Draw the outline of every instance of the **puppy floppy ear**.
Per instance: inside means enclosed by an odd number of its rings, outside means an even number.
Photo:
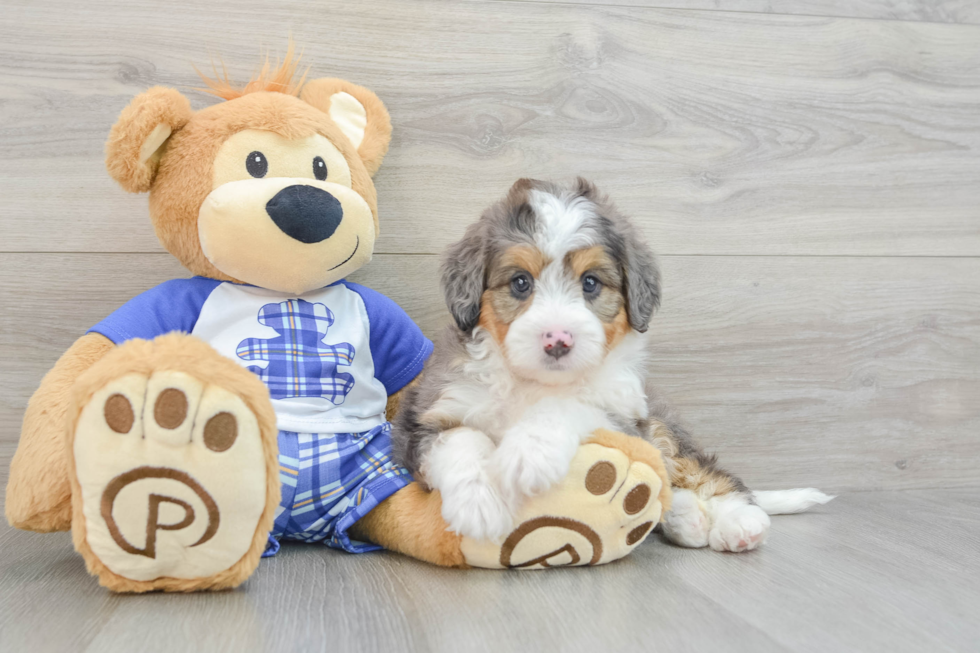
[[[173,133],[183,127],[190,119],[192,112],[189,101],[177,90],[161,87],[155,87],[135,97],[121,113],[110,133],[106,146],[106,166],[110,175],[128,192],[145,192],[150,190],[158,168],[163,146]]]
[[[328,114],[334,122],[353,144],[369,173],[373,176],[380,166],[389,146],[391,135],[391,126],[390,117],[387,110],[379,98],[372,91],[341,79],[323,78],[310,81],[302,89],[300,99]]]
[[[622,265],[627,308],[627,316],[631,327],[640,332],[646,332],[654,312],[660,306],[661,288],[661,276],[652,252],[640,239],[632,225],[622,225],[625,238],[625,258]]]
[[[486,287],[486,272],[488,252],[486,250],[483,220],[469,226],[462,240],[450,246],[441,267],[441,280],[447,306],[459,329],[465,332],[471,331],[479,322],[482,295]]]

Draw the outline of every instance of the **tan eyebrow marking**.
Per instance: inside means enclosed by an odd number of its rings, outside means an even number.
[[[568,253],[565,258],[565,265],[573,274],[575,279],[590,271],[595,271],[604,284],[618,286],[621,281],[617,263],[602,246],[598,245]]]
[[[525,245],[518,245],[509,248],[503,252],[496,266],[497,269],[518,268],[525,270],[535,277],[539,277],[543,269],[552,261],[537,248]]]

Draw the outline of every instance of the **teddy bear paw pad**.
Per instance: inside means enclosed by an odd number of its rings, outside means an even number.
[[[545,493],[529,499],[515,519],[516,527],[500,544],[463,538],[461,545],[468,565],[479,567],[521,569],[542,569],[551,567],[604,564],[625,556],[643,541],[661,518],[663,481],[655,469],[645,461],[634,459],[625,450],[593,442],[581,446],[566,477]]]
[[[73,444],[75,470],[81,494],[87,544],[98,559],[113,573],[136,582],[162,578],[193,579],[211,576],[231,567],[247,553],[267,502],[266,462],[257,419],[240,397],[217,385],[207,385],[187,373],[160,370],[148,375],[132,373],[119,377],[94,393],[80,413]]]

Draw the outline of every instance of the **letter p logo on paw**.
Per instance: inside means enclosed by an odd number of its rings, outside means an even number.
[[[582,445],[572,461],[567,477],[545,493],[530,498],[517,516],[520,525],[500,544],[462,538],[461,547],[467,564],[478,567],[513,569],[543,569],[552,567],[602,564],[624,557],[644,540],[659,520],[663,509],[661,498],[666,476],[659,452],[647,442],[618,433],[604,432],[601,442],[593,441]]]
[[[182,372],[161,370],[148,376],[134,373],[118,377],[94,393],[81,412],[75,430],[73,450],[86,542],[95,556],[115,575],[134,581],[151,581],[161,578],[193,579],[210,577],[230,568],[250,550],[268,499],[265,455],[256,417],[238,396],[216,385],[205,384]]]
[[[116,476],[106,487],[101,499],[101,513],[109,533],[118,546],[128,553],[156,559],[156,543],[158,530],[178,531],[194,527],[199,513],[204,512],[206,523],[203,534],[190,547],[198,546],[213,538],[220,524],[220,512],[214,500],[200,484],[184,472],[170,468],[143,466]],[[142,548],[134,545],[123,533],[113,513],[116,500],[125,489],[146,479],[171,480],[181,484],[193,493],[204,507],[204,511],[197,511],[191,503],[173,496],[151,493],[147,494],[147,515],[144,544]],[[183,517],[177,522],[161,523],[161,504],[171,504],[183,509]],[[140,496],[139,488],[134,492]]]

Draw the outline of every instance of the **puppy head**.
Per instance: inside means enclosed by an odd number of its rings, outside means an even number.
[[[520,376],[548,384],[561,384],[578,378],[597,367],[629,331],[645,331],[661,296],[659,274],[651,253],[640,240],[634,228],[592,184],[580,178],[568,187],[524,178],[515,183],[505,199],[492,206],[467,231],[463,239],[451,247],[441,270],[447,303],[458,327],[466,333],[480,326],[499,344],[509,367]]]

